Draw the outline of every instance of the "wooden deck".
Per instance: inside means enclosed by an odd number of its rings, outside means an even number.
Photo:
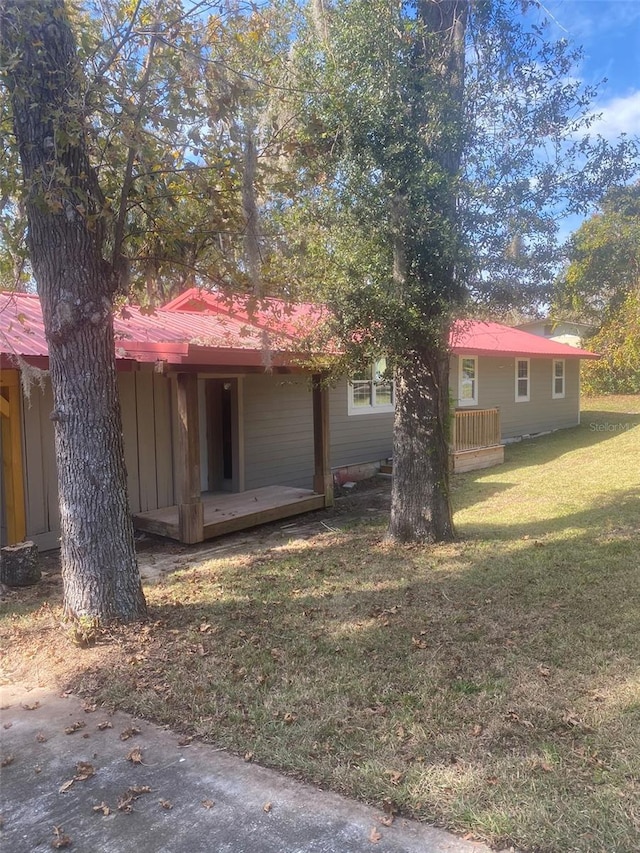
[[[270,486],[238,493],[206,493],[202,495],[204,518],[204,539],[211,539],[218,536],[325,507],[325,497],[310,490],[283,486]],[[180,540],[179,529],[178,506],[171,507],[134,514],[134,526],[138,530]]]

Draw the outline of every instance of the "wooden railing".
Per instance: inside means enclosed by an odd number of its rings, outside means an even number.
[[[501,440],[500,412],[496,407],[491,409],[471,410],[456,410],[453,433],[452,452],[471,450],[499,445]]]

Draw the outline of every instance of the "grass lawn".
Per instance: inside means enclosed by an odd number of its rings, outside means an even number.
[[[363,522],[344,530],[243,551],[219,560],[197,563],[146,589],[152,617],[148,625],[111,632],[89,649],[77,649],[59,629],[59,600],[42,601],[43,589],[21,592],[1,609],[0,641],[8,650],[6,664],[16,678],[57,678],[70,690],[163,723],[309,781],[490,842],[545,853],[633,853],[640,850],[640,396],[585,400],[581,427],[507,447],[504,466],[454,477],[453,498],[459,542],[439,547],[393,547],[383,543],[384,526]]]

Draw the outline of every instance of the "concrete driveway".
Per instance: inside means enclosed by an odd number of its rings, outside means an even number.
[[[177,734],[121,713],[110,714],[101,709],[88,707],[75,696],[60,696],[46,688],[27,691],[17,685],[0,689],[2,770],[1,775],[2,850],[12,853],[35,853],[60,849],[91,853],[289,853],[489,853],[484,845],[463,841],[447,833],[418,823],[396,818],[388,827],[382,812],[331,793],[321,791],[197,741],[182,744]]]

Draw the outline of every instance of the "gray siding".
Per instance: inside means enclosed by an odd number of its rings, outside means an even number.
[[[243,379],[243,388],[245,488],[249,489],[278,484],[311,489],[313,485],[314,463],[313,438],[312,401],[308,380],[304,377],[285,376],[249,375]]]
[[[130,502],[132,512],[169,506],[174,503],[173,488],[169,381],[163,376],[147,371],[118,374],[123,420],[123,430]],[[43,390],[36,387],[32,389],[31,400],[23,402],[23,423],[27,536],[44,550],[57,547],[60,530],[53,425],[49,417],[53,404],[50,386],[47,381]]]
[[[47,380],[42,390],[36,384],[31,388],[30,400],[23,399],[23,426],[26,516],[27,537],[44,549],[57,547],[60,525],[57,492],[57,475],[54,448],[54,428],[49,416],[53,409],[53,401],[50,384]]]
[[[173,454],[172,439],[172,407],[171,384],[169,379],[150,370],[118,374],[130,506],[133,513],[166,507],[174,504],[174,485],[172,459]]]
[[[331,467],[335,468],[383,460],[392,456],[393,413],[372,413],[353,415],[348,415],[348,393],[347,380],[343,379],[330,391],[331,457]]]
[[[565,359],[565,397],[561,399],[552,399],[552,358],[530,358],[530,400],[526,402],[515,402],[515,357],[478,357],[478,407],[465,407],[465,409],[499,407],[501,416],[502,439],[524,436],[577,425],[579,421],[580,404],[579,389],[579,359]],[[457,402],[458,392],[458,357],[453,356],[451,364],[450,387],[452,398]]]

